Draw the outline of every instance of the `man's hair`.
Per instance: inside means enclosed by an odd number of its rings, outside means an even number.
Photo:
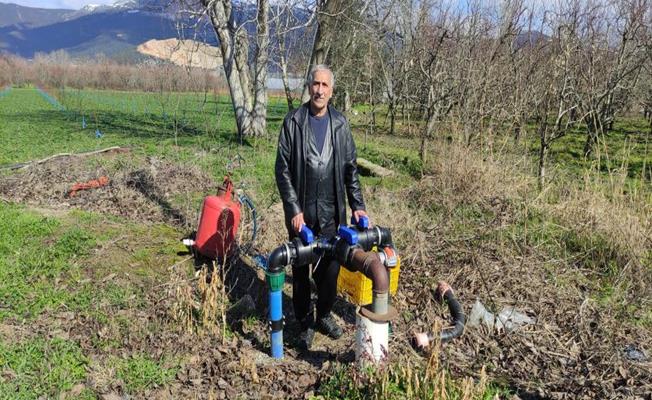
[[[335,78],[334,74],[330,68],[327,65],[323,64],[317,64],[319,65],[315,65],[311,68],[307,78],[306,84],[309,86],[313,84],[315,73],[318,71],[327,71],[330,73],[331,77],[331,87],[333,87],[334,89],[335,83]]]

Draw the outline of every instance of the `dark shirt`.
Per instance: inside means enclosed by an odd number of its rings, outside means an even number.
[[[319,153],[321,154],[323,149],[328,127],[329,118],[328,113],[320,117],[309,114],[309,124],[314,136],[316,146]]]
[[[330,122],[329,114],[322,117],[309,116],[309,123],[312,136],[308,138],[309,145],[307,147],[305,171],[306,171],[306,192],[304,210],[304,219],[307,225],[313,230],[326,226],[335,218],[336,196],[335,190],[333,148],[328,135]]]

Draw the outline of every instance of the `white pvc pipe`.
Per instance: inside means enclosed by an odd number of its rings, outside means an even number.
[[[388,349],[389,323],[387,322],[377,323],[363,316],[358,311],[356,319],[356,349],[355,347],[356,360],[362,365],[371,362],[375,364],[381,363],[387,358],[389,353]]]

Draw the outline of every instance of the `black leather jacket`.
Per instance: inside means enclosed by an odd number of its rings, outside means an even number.
[[[286,227],[292,234],[291,220],[294,216],[302,212],[306,203],[306,193],[305,170],[308,140],[305,136],[311,132],[308,127],[309,102],[291,112],[285,117],[279,136],[275,172],[276,181],[283,203]],[[356,155],[356,149],[348,122],[342,114],[329,105],[328,110],[330,121],[331,142],[333,146],[337,208],[336,219],[336,224],[346,224],[346,199],[352,210],[365,210],[358,174]]]

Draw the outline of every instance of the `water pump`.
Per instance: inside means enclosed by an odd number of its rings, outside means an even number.
[[[285,267],[292,265],[306,265],[314,263],[325,254],[331,255],[343,266],[349,270],[360,272],[372,281],[373,300],[371,304],[359,308],[356,319],[357,332],[356,337],[357,346],[356,355],[359,361],[377,363],[386,358],[388,351],[389,321],[398,314],[389,303],[389,274],[388,269],[396,266],[397,256],[389,229],[377,226],[369,227],[368,220],[362,218],[353,226],[340,226],[336,237],[314,238],[307,227],[303,227],[300,236],[276,248],[268,257],[265,268],[269,287],[269,312],[271,336],[271,353],[274,358],[283,358],[283,330],[282,289],[285,278]]]

